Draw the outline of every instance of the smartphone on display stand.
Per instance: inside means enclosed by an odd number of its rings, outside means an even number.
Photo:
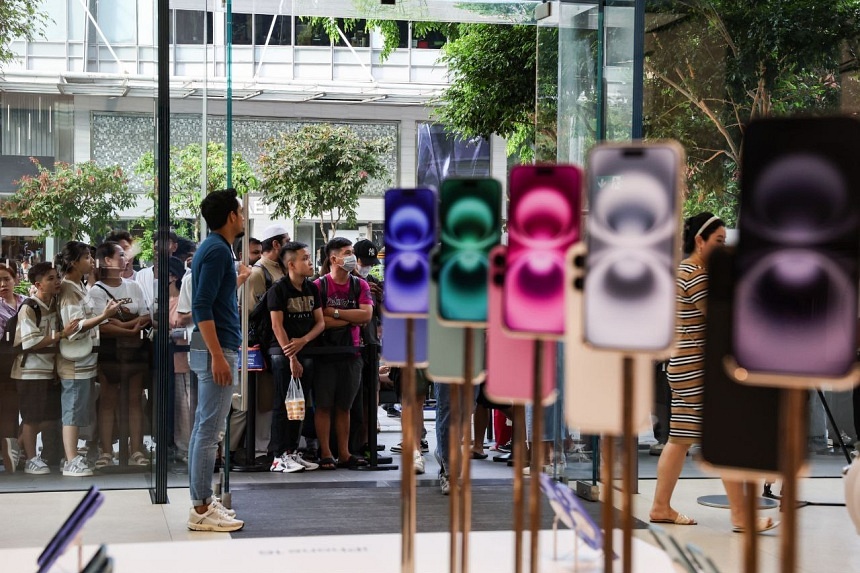
[[[623,434],[623,373],[621,356],[616,352],[598,351],[586,344],[583,335],[583,303],[582,278],[584,273],[586,248],[582,241],[571,247],[566,255],[565,312],[567,326],[564,341],[564,354],[565,396],[569,397],[564,402],[566,424],[587,433],[619,436]],[[651,356],[636,352],[634,356],[634,372],[635,376],[633,413],[634,431],[645,431],[652,427],[651,416],[653,401],[653,391],[654,363]]]
[[[600,144],[589,152],[587,174],[588,200],[586,276],[584,290],[584,339],[595,348],[625,352],[659,352],[669,350],[675,338],[676,272],[679,249],[680,192],[684,161],[684,150],[674,142],[643,144]]]
[[[483,329],[468,329],[464,327],[444,325],[440,322],[435,312],[430,312],[427,317],[428,357],[429,361],[428,372],[433,382],[450,383],[464,383],[465,339],[465,334],[467,330],[471,331],[473,352],[472,359],[473,384],[477,384],[484,381],[485,375],[485,334]],[[437,308],[437,291],[435,282],[430,282],[430,294],[431,308]]]
[[[524,336],[557,339],[564,334],[564,260],[567,249],[580,238],[582,172],[577,166],[547,164],[543,165],[518,165],[512,169],[509,182],[510,207],[508,217],[508,240],[507,267],[503,289],[503,319],[506,329]]]
[[[386,254],[384,274],[385,290],[384,310],[387,314],[402,317],[425,317],[428,312],[428,290],[430,279],[430,268],[429,253],[436,241],[436,193],[427,188],[405,189],[388,189],[385,195],[385,213],[384,236]]]
[[[487,375],[485,391],[489,398],[500,403],[511,402],[518,404],[532,403],[533,397],[534,353],[534,341],[511,336],[502,323],[502,288],[506,266],[506,246],[498,246],[491,250],[489,256],[490,268],[488,286],[487,358]],[[556,393],[555,375],[556,371],[556,342],[548,341],[544,345],[542,392],[543,401],[545,406],[555,401]]]
[[[446,179],[441,185],[439,211],[441,247],[439,253],[438,274],[434,274],[438,283],[438,314],[441,321],[455,323],[462,326],[483,327],[487,321],[487,297],[488,255],[490,250],[501,241],[501,184],[493,179],[474,179]]]
[[[406,332],[406,323],[407,319],[394,316],[384,316],[382,323],[383,334],[382,355],[382,361],[390,366],[405,367],[407,363]],[[414,358],[415,367],[424,369],[428,364],[428,327],[426,318],[414,318],[413,322]]]
[[[742,158],[741,195],[732,332],[733,366],[729,360],[728,369],[738,380],[756,384],[808,388],[811,379],[844,389],[853,386],[857,379],[856,354],[856,331],[858,312],[858,260],[860,256],[860,168],[855,152],[860,146],[860,122],[847,117],[766,119],[752,122],[745,133]]]

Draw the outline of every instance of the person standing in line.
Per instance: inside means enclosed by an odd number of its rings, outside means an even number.
[[[66,338],[71,341],[87,338],[92,338],[93,352],[74,360],[66,358],[61,351],[56,357],[58,374],[61,380],[62,431],[66,462],[61,469],[64,477],[87,477],[93,475],[93,469],[78,452],[79,428],[90,425],[90,407],[95,379],[97,375],[98,355],[96,351],[99,340],[99,325],[117,314],[121,307],[117,301],[108,301],[100,314],[96,314],[94,301],[83,285],[84,276],[92,274],[95,268],[90,245],[77,241],[69,241],[56,259],[63,276],[58,295],[58,314],[61,329],[77,320],[77,330]]]
[[[321,450],[320,469],[331,470],[341,467],[353,469],[367,464],[366,458],[351,454],[349,447],[350,411],[360,388],[363,362],[360,353],[356,352],[342,355],[322,355],[315,360],[314,393],[314,421]],[[357,264],[351,241],[342,237],[335,237],[326,244],[327,258],[323,265],[323,275],[313,282],[320,291],[326,330],[331,334],[337,334],[338,346],[360,346],[360,326],[372,319],[373,301],[367,281],[351,275]],[[338,455],[337,462],[332,455],[330,437],[333,417]]]
[[[268,351],[271,359],[275,383],[275,392],[271,425],[271,437],[268,449],[273,459],[270,471],[286,473],[318,469],[318,464],[304,460],[298,449],[304,420],[289,420],[284,407],[292,377],[299,378],[306,401],[310,398],[313,360],[301,353],[303,349],[323,332],[325,325],[318,287],[310,280],[314,270],[311,255],[307,245],[299,242],[287,242],[280,248],[280,260],[287,272],[287,276],[277,281],[266,295],[267,308],[270,312],[274,338]]]
[[[238,380],[237,371],[238,350],[242,342],[237,296],[237,272],[231,244],[243,234],[245,219],[234,188],[209,193],[200,203],[201,213],[212,233],[203,241],[192,262],[192,314],[195,327],[191,342],[190,366],[198,378],[198,401],[189,447],[189,477],[192,506],[186,524],[190,530],[225,532],[235,531],[244,527],[244,522],[236,518],[234,511],[226,508],[213,496],[212,481],[218,445],[222,440],[233,393]]]

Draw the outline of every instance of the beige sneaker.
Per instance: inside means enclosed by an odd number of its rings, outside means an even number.
[[[244,522],[228,515],[223,506],[216,502],[212,502],[205,513],[199,515],[193,506],[189,511],[189,517],[187,523],[188,530],[197,531],[230,532],[240,530],[244,527]]]

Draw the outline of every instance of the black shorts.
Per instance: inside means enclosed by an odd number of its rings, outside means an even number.
[[[314,364],[314,382],[313,387],[314,407],[328,409],[335,407],[342,410],[350,410],[360,388],[363,363],[361,356],[354,359],[330,361],[317,358]]]
[[[61,416],[60,396],[61,390],[59,381],[53,380],[15,380],[19,399],[19,405],[22,421],[28,424],[39,424],[45,421],[54,420],[59,420]]]
[[[486,395],[485,390],[485,383],[481,383],[478,387],[478,393],[476,399],[476,404],[484,407],[488,409],[504,409],[509,408],[512,404],[503,404],[491,401]]]

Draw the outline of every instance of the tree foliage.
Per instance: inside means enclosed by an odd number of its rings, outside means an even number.
[[[201,143],[193,143],[181,148],[171,146],[170,159],[170,225],[180,234],[199,241],[199,206],[203,196],[201,191],[203,156]],[[225,188],[227,184],[226,170],[227,164],[226,144],[222,143],[208,142],[206,162],[207,166],[207,193],[213,191]],[[232,158],[232,184],[240,196],[259,188],[259,182],[248,162],[238,153],[234,152]],[[153,214],[157,191],[155,158],[152,152],[147,152],[138,162],[134,171],[143,177],[147,187],[146,196],[150,203],[149,212]],[[144,234],[154,236],[155,226],[155,215],[141,219],[138,223],[144,228]],[[141,256],[148,261],[148,252],[141,251]]]
[[[49,20],[47,15],[41,10],[39,3],[28,0],[2,0],[0,4],[0,68],[5,64],[14,60],[16,56],[10,49],[9,44],[13,39],[24,39],[31,41],[44,36],[45,27]]]
[[[458,37],[444,46],[440,61],[448,67],[451,83],[436,103],[440,106],[433,113],[433,117],[458,136],[469,138],[478,136],[488,138],[495,133],[508,140],[508,155],[527,159],[531,157],[535,126],[536,31],[533,25],[460,24]]]
[[[323,221],[328,220],[333,233],[339,223],[343,218],[348,224],[355,224],[359,200],[371,179],[391,180],[381,160],[381,155],[390,151],[394,143],[388,138],[365,139],[349,128],[320,123],[307,125],[294,132],[282,133],[262,143],[264,151],[260,158],[263,200],[268,205],[274,206],[274,216],[296,219],[307,217],[320,219],[320,226],[325,236]]]
[[[109,231],[122,210],[132,207],[135,203],[135,197],[128,187],[128,179],[119,166],[101,167],[90,161],[73,165],[60,162],[55,163],[53,171],[40,164],[36,158],[30,158],[38,169],[38,176],[25,176],[16,182],[18,188],[14,194],[0,206],[0,212],[3,216],[17,219],[38,232],[41,238],[52,236],[58,238],[73,240],[96,240]]]
[[[663,3],[663,8],[675,18],[670,23],[649,31],[647,39],[646,86],[650,91],[646,132],[651,137],[674,137],[682,141],[689,153],[690,196],[687,203],[688,213],[707,207],[714,211],[724,211],[728,222],[734,222],[737,199],[737,169],[745,126],[753,119],[773,115],[831,112],[838,108],[840,91],[839,76],[849,63],[857,60],[855,46],[860,35],[860,0],[844,0],[816,3],[800,0],[764,0],[750,3],[731,0],[676,0]]]

